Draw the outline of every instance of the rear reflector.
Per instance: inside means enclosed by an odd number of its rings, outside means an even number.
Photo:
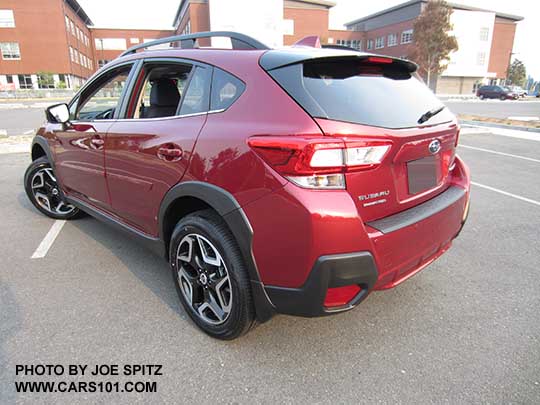
[[[345,305],[351,301],[362,289],[357,285],[350,285],[348,286],[332,288],[328,288],[326,296],[323,305],[328,308],[332,307],[336,307]]]

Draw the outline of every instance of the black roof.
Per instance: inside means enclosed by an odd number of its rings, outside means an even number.
[[[419,3],[427,3],[428,0],[410,0],[392,7],[382,10],[364,17],[359,18],[344,24],[347,27],[355,24],[360,23],[385,14]],[[507,19],[514,21],[520,21],[524,19],[524,18],[520,16],[497,12],[496,11],[479,8],[460,4],[456,3],[448,2],[448,6],[454,9],[470,11],[495,12],[496,17]]]
[[[93,24],[92,20],[89,17],[84,10],[79,4],[77,0],[65,0],[65,1],[70,7],[83,21],[86,25],[92,26]]]

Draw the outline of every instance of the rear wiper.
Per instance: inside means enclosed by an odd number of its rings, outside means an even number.
[[[444,104],[443,106],[437,107],[433,109],[428,111],[421,116],[416,123],[421,124],[427,121],[434,116],[441,112],[445,107]]]

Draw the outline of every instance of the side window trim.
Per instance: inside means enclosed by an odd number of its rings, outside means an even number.
[[[126,112],[136,80],[142,68],[143,62],[140,58],[139,60],[136,60],[132,68],[128,77],[126,85],[123,90],[120,99],[120,104],[113,117],[116,120],[125,117]]]

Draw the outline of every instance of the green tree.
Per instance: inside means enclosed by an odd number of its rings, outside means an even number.
[[[507,79],[514,85],[523,86],[526,79],[526,69],[524,63],[518,59],[515,59],[510,65],[508,69],[508,74]]]
[[[458,44],[455,36],[448,34],[453,28],[450,19],[452,10],[444,0],[431,0],[425,6],[422,12],[415,22],[413,28],[413,43],[409,57],[419,65],[419,73],[426,78],[428,85],[430,85],[432,77],[442,72],[447,66],[450,53],[458,49]]]
[[[43,89],[47,89],[54,88],[54,77],[52,73],[46,72],[38,72],[37,77],[38,75],[38,84],[39,88]]]

